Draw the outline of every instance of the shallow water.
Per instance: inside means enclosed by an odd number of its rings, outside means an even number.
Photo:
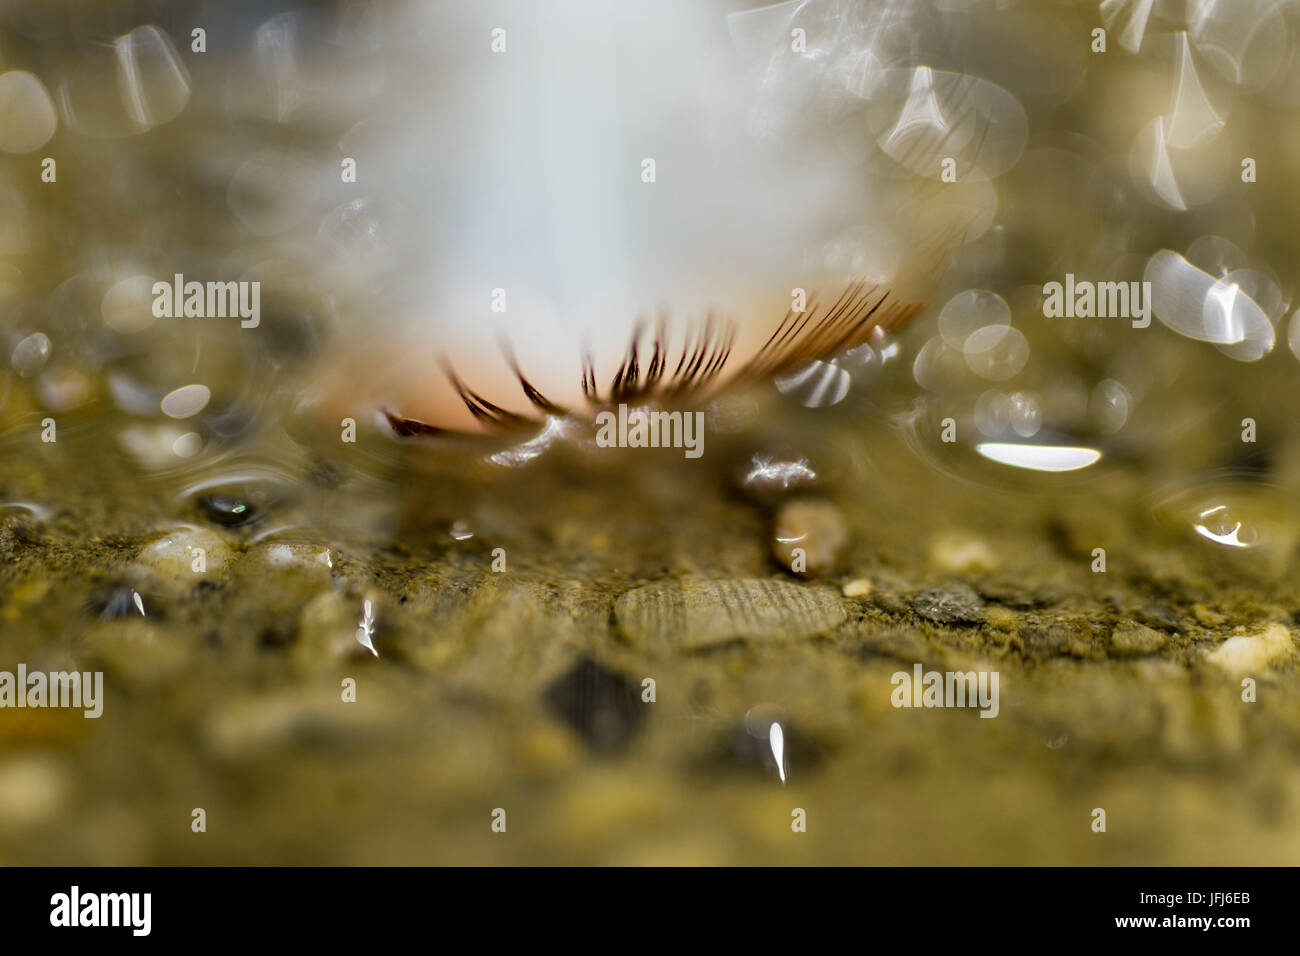
[[[240,59],[188,60],[187,97],[165,72],[146,76],[136,112],[62,111],[50,145],[4,157],[0,342],[0,669],[104,671],[103,717],[56,709],[0,710],[0,859],[10,863],[1291,863],[1300,847],[1300,696],[1295,685],[1300,452],[1289,301],[1297,252],[1289,75],[1290,55],[1258,48],[1249,61],[1278,60],[1264,92],[1202,80],[1233,106],[1224,149],[1253,152],[1262,174],[1205,198],[1194,167],[1182,213],[1143,196],[1126,163],[1179,61],[1176,42],[1070,60],[1077,85],[1017,38],[1085,50],[1094,9],[974,15],[971,50],[949,50],[949,66],[988,76],[1018,97],[1030,122],[1026,147],[997,183],[994,226],[953,253],[909,329],[706,405],[707,451],[599,448],[586,422],[559,438],[398,439],[373,409],[349,427],[322,409],[322,370],[348,334],[386,331],[371,302],[310,243],[296,257],[264,239],[294,218],[336,211],[346,189],[298,208],[297,173],[244,167],[252,142],[330,153],[344,123],[287,80],[231,105]],[[1124,320],[1044,317],[1040,287],[1071,272],[1136,280],[1158,249],[1173,249],[1258,302],[1276,345],[1250,362],[1204,338],[1238,322],[1226,349],[1259,344],[1253,311],[1135,328]],[[262,321],[142,319],[140,274],[200,273],[233,264],[262,281]],[[999,712],[893,707],[894,674],[923,670],[998,672]],[[35,8],[5,25],[45,81],[92,59]],[[791,519],[845,539],[811,575],[793,574],[778,539]],[[1085,449],[1087,466],[1057,473],[1020,467],[1041,449]],[[273,20],[270,10],[236,4],[221,28],[241,38]],[[294,27],[306,64],[318,50],[333,11]],[[48,151],[59,155],[58,187],[32,181],[33,162]],[[103,25],[116,37],[147,21],[125,7]],[[801,497],[833,506],[795,520],[782,506]],[[353,79],[378,55],[357,40]],[[183,15],[161,25],[183,49]],[[369,231],[345,233],[354,262]],[[807,832],[791,834],[793,809],[806,810]],[[490,828],[497,807],[508,814],[506,837]],[[1107,833],[1092,832],[1094,808],[1107,810]],[[194,808],[206,810],[206,833],[191,830]],[[1195,283],[1176,263],[1171,283]]]

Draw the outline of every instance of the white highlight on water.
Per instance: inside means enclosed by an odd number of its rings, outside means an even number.
[[[783,730],[779,722],[774,721],[769,727],[769,743],[778,768],[779,775],[783,785],[786,781],[784,762],[784,743]]]
[[[1240,541],[1240,534],[1242,527],[1242,523],[1237,521],[1232,529],[1225,533],[1211,531],[1204,523],[1197,523],[1194,527],[1197,533],[1206,538],[1219,544],[1236,548],[1246,548],[1251,546],[1251,542]],[[1203,511],[1198,517],[1205,519],[1213,515],[1226,511],[1226,506],[1220,506]]]
[[[977,452],[988,459],[1011,466],[1046,472],[1060,472],[1078,470],[1094,464],[1102,457],[1101,452],[1095,449],[1073,446],[1060,446],[1018,443],[984,442],[975,447]]]
[[[370,651],[375,657],[379,656],[373,644],[373,635],[375,627],[373,604],[371,599],[365,599],[363,605],[363,617],[355,634],[356,641]]]

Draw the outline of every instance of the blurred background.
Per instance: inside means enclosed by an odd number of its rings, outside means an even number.
[[[103,670],[105,712],[0,709],[0,861],[23,864],[332,863],[790,863],[1282,864],[1300,851],[1300,703],[1295,678],[1300,530],[1300,329],[1295,316],[1300,4],[1287,0],[687,3],[72,2],[0,2],[0,670]],[[914,320],[749,384],[704,394],[705,455],[594,446],[582,384],[588,354],[605,393],[640,317],[667,314],[674,337],[714,312],[738,330],[732,369],[756,354],[803,285],[827,304],[861,279],[920,309]],[[892,708],[890,675],[924,668],[1000,672],[1000,714]],[[1045,315],[1045,284],[1149,282],[1150,319]],[[258,318],[159,316],[154,283],[257,282]],[[470,415],[440,366],[444,358],[489,402],[531,420],[499,434]],[[503,340],[532,384],[575,415],[544,414],[525,400]],[[384,410],[456,433],[396,435]],[[724,613],[736,593],[754,605],[744,624]],[[791,833],[792,809],[807,811],[807,833]]]

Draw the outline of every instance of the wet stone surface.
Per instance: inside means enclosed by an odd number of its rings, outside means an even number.
[[[913,608],[919,616],[937,624],[965,626],[973,626],[984,622],[985,616],[979,595],[967,585],[960,584],[944,588],[931,588],[921,592],[913,601]]]

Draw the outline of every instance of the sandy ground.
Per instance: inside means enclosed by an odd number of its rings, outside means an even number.
[[[1300,851],[1300,703],[1295,680],[1293,531],[1276,505],[1262,546],[1236,554],[1197,538],[1176,504],[1153,510],[1138,463],[1107,461],[1086,479],[1021,480],[964,459],[937,469],[883,426],[794,418],[788,432],[821,451],[815,485],[782,494],[755,494],[738,479],[760,442],[744,432],[725,438],[701,464],[668,452],[558,450],[517,475],[472,466],[473,456],[384,447],[362,470],[341,455],[310,457],[293,483],[243,485],[247,520],[174,493],[184,476],[143,478],[100,427],[69,428],[57,452],[13,431],[0,470],[4,501],[45,503],[47,514],[7,505],[0,530],[0,645],[6,666],[104,671],[103,717],[47,708],[0,711],[0,858],[9,863],[956,863],[1285,864]],[[850,537],[824,575],[805,580],[779,567],[769,549],[773,511],[792,494],[833,502]],[[934,671],[997,671],[1000,711],[893,707],[891,676],[919,665]],[[746,625],[696,625],[717,611],[716,582],[760,580],[818,591],[821,603],[760,602]],[[685,630],[640,615],[619,597],[655,581],[687,594]],[[786,783],[781,783],[764,731],[774,716],[784,728]],[[376,656],[356,641],[369,599]],[[196,574],[187,546],[205,548],[206,572]],[[1092,548],[1107,548],[1107,572],[1094,574]],[[192,831],[194,808],[206,811],[206,832]],[[1242,678],[1254,679],[1256,700],[1244,702]],[[492,830],[495,810],[505,810],[506,832]],[[791,829],[802,808],[807,832]]]

